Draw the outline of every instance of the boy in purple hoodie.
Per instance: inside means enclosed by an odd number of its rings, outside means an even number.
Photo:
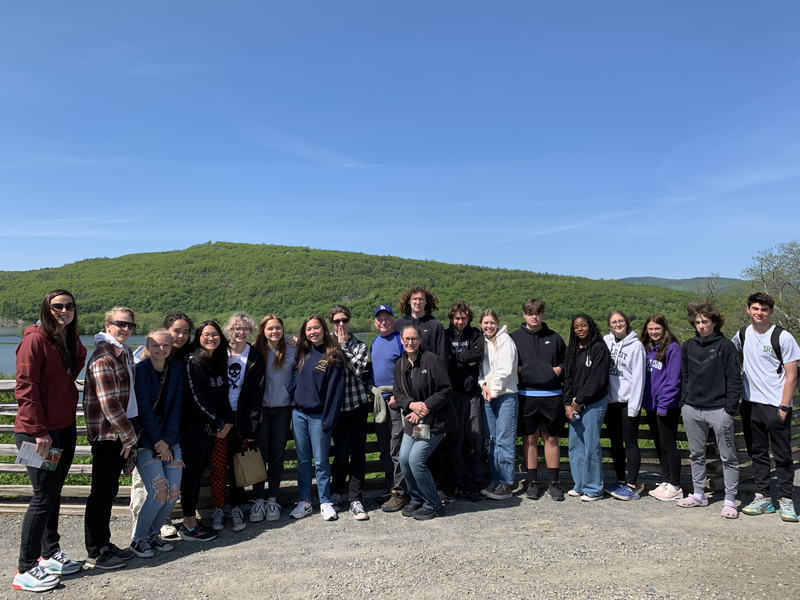
[[[640,337],[646,352],[646,369],[644,394],[642,406],[646,411],[649,427],[653,437],[662,472],[662,483],[648,493],[654,498],[664,501],[677,501],[683,499],[684,495],[680,485],[680,471],[681,463],[677,443],[677,435],[680,412],[679,406],[681,386],[681,350],[665,318],[658,313],[647,318]]]

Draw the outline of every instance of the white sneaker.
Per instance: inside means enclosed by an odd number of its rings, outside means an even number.
[[[224,526],[223,527],[224,511],[220,508],[215,508],[212,514],[212,526],[213,530],[218,531],[223,530]]]
[[[360,501],[355,501],[350,503],[350,511],[353,516],[357,520],[362,521],[370,519],[362,504]]]
[[[300,519],[312,514],[313,510],[310,502],[299,501],[296,506],[290,513],[290,517],[294,519]]]
[[[265,516],[265,506],[263,500],[256,500],[250,511],[249,520],[251,522],[260,522],[264,520]]]
[[[279,520],[280,516],[280,506],[277,502],[271,501],[266,502],[266,521],[275,521]]]
[[[326,521],[334,521],[338,519],[338,516],[332,504],[330,503],[322,503],[320,507],[322,517]]]
[[[163,537],[170,537],[177,536],[178,532],[176,527],[172,523],[171,519],[167,518],[165,521],[160,530],[160,535]]]
[[[236,507],[231,510],[230,515],[232,523],[232,530],[235,532],[239,532],[245,529],[246,527],[241,509],[240,507]]]
[[[14,576],[12,584],[12,588],[18,590],[37,592],[41,592],[49,590],[59,585],[60,581],[57,577],[48,573],[44,568],[37,565],[26,572],[21,574],[17,571]]]
[[[79,572],[82,568],[81,564],[69,559],[63,551],[59,550],[53,556],[48,559],[40,558],[38,566],[44,568],[47,573],[57,576],[68,575]]]

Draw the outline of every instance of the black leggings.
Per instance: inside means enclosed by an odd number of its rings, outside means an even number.
[[[181,482],[181,504],[184,518],[190,518],[195,517],[203,473],[210,462],[213,442],[216,438],[208,435],[204,429],[189,426],[182,428],[180,443],[184,465],[184,470]]]
[[[640,414],[633,417],[628,416],[628,403],[609,403],[605,417],[605,422],[611,445],[612,458],[618,481],[627,483],[634,486],[638,478],[641,462],[641,454],[638,444],[638,437]],[[628,473],[627,480],[625,476],[626,462]]]
[[[60,548],[60,536],[58,532],[58,526],[62,488],[74,457],[76,442],[76,426],[73,424],[65,429],[49,431],[52,441],[52,447],[63,449],[61,458],[55,471],[28,467],[27,471],[33,488],[33,494],[22,522],[21,540],[18,566],[20,574],[26,572],[36,565],[40,556],[50,559]],[[36,444],[35,437],[24,433],[15,433],[15,442],[18,448],[26,441]]]
[[[666,416],[659,416],[656,411],[646,411],[647,419],[660,463],[663,481],[677,487],[680,486],[681,459],[677,446],[677,435],[680,412],[679,406],[667,410]]]

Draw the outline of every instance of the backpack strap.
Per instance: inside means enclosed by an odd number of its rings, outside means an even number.
[[[739,340],[740,342],[742,355],[744,352],[744,347],[746,332],[747,326],[745,326],[740,329],[738,333]]]
[[[775,325],[771,337],[771,341],[772,349],[776,356],[779,362],[779,365],[776,372],[779,375],[783,372],[783,363],[782,350],[780,344],[780,336],[784,329],[778,325]]]

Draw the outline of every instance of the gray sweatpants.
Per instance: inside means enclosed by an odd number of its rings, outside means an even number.
[[[734,501],[738,492],[739,472],[738,458],[734,443],[734,435],[733,418],[723,408],[710,410],[695,408],[685,404],[682,408],[683,420],[689,446],[692,477],[695,494],[700,495],[704,493],[706,477],[706,453],[709,425],[714,429],[718,449],[723,467],[723,473],[725,489],[725,500]]]

